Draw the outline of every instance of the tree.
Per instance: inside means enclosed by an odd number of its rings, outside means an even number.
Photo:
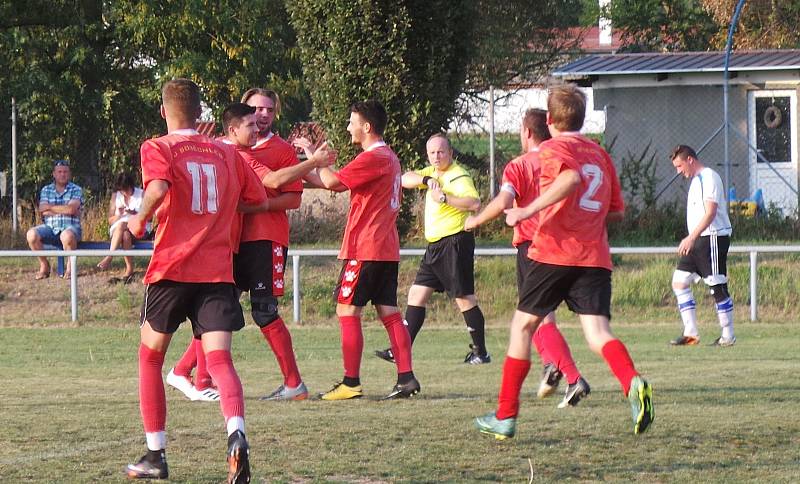
[[[294,49],[295,40],[281,0],[260,0],[230,1],[192,0],[185,2],[83,0],[79,2],[33,0],[29,2],[7,2],[0,4],[0,67],[7,73],[0,81],[0,99],[6,104],[12,95],[18,99],[20,127],[19,160],[22,195],[33,199],[39,186],[49,178],[52,159],[70,158],[76,179],[95,194],[104,189],[118,170],[138,170],[138,148],[142,140],[163,132],[164,126],[157,111],[162,81],[175,76],[191,77],[202,86],[207,104],[217,114],[230,102],[237,99],[246,88],[256,85],[272,87],[282,93],[287,107],[281,122],[286,123],[306,117],[310,105],[300,77],[300,64]],[[9,139],[1,139],[3,152],[10,152]]]
[[[793,1],[765,0],[767,1],[749,1],[744,4],[734,40],[734,48],[741,49],[788,49],[800,47],[800,32],[796,29],[800,21],[800,3]],[[702,0],[703,5],[719,26],[719,30],[713,38],[712,43],[713,48],[721,50],[725,48],[727,39],[728,27],[738,0]]]
[[[386,0],[309,0],[287,4],[292,24],[297,34],[306,82],[313,101],[313,116],[326,128],[329,137],[345,159],[349,159],[354,153],[344,128],[349,116],[348,106],[357,100],[376,99],[383,103],[389,115],[389,123],[385,136],[397,153],[406,168],[422,166],[422,148],[428,136],[445,128],[452,114],[454,103],[463,85],[472,36],[473,14],[471,1],[413,0],[399,2]]]
[[[719,26],[705,8],[701,0],[612,0],[609,8],[604,14],[610,18],[614,28],[621,31],[624,50],[631,52],[672,51],[701,51],[708,50],[712,37],[719,31]]]
[[[729,26],[738,0],[613,0],[606,13],[612,20],[614,28],[621,31],[626,50],[634,52],[667,51],[694,51],[721,50],[725,48]],[[800,19],[800,3],[775,0],[753,0],[746,2],[742,11],[734,40],[734,47],[738,49],[771,49],[800,47],[800,33],[796,27]]]
[[[474,35],[476,43],[473,57],[469,59],[467,93],[478,93],[486,91],[490,86],[503,87],[513,84],[528,84],[538,82],[545,78],[554,67],[565,60],[565,55],[577,51],[581,41],[581,30],[579,26],[584,5],[583,0],[477,0],[476,10],[482,15]]]

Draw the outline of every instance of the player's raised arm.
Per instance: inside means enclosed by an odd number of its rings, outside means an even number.
[[[513,226],[523,220],[529,218],[540,211],[566,198],[576,190],[581,185],[581,176],[576,170],[568,169],[561,172],[547,189],[529,205],[525,207],[518,207],[505,210],[506,216],[506,222],[509,226]]]

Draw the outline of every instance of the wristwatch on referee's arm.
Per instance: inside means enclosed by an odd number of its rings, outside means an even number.
[[[445,203],[447,202],[447,198],[445,193],[442,193],[440,197],[439,198],[439,202],[441,203]]]

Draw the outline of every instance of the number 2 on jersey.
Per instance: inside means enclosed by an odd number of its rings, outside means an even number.
[[[594,200],[593,197],[601,186],[603,179],[603,174],[602,170],[599,166],[592,164],[582,165],[582,173],[584,177],[590,178],[589,186],[585,193],[581,196],[579,204],[582,209],[592,212],[599,212],[602,207],[602,201]]]
[[[187,162],[186,166],[191,176],[192,182],[192,212],[196,214],[217,213],[217,195],[216,172],[214,164],[204,164],[193,162]],[[203,179],[205,179],[205,189],[203,189]],[[205,195],[205,204],[203,204],[203,195]]]

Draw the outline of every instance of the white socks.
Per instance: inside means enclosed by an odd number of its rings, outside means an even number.
[[[691,288],[679,289],[672,288],[676,296],[678,305],[684,328],[683,336],[687,336],[698,337],[699,333],[697,326],[696,305]]]
[[[244,425],[244,418],[240,416],[232,417],[228,419],[226,423],[227,431],[227,435],[229,436],[238,430],[244,433],[245,426]]]
[[[166,435],[165,431],[160,431],[158,432],[146,432],[146,441],[148,450],[155,451],[162,450],[166,448]]]

